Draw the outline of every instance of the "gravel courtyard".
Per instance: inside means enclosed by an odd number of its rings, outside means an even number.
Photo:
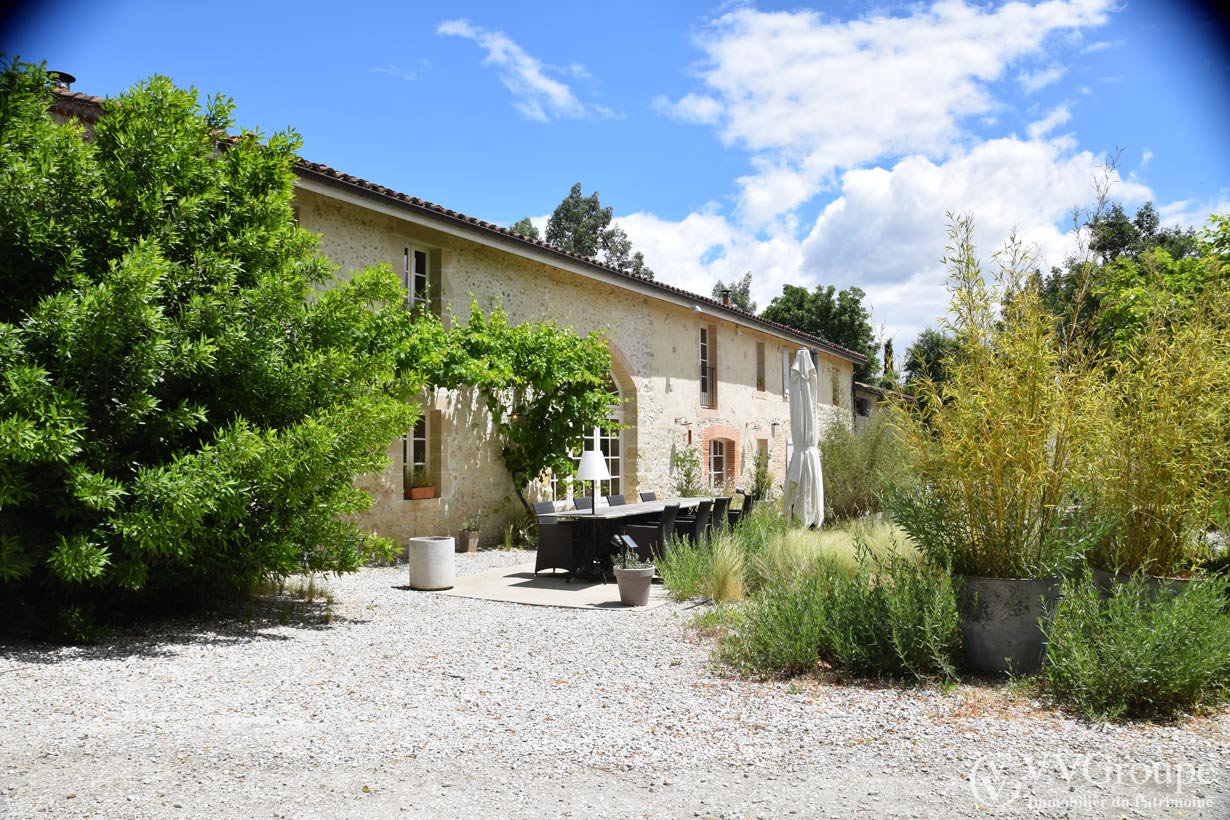
[[[334,603],[274,603],[218,621],[176,621],[147,631],[116,632],[98,647],[62,648],[0,645],[0,818],[758,818],[1169,817],[1230,819],[1230,717],[1201,718],[1174,725],[1093,726],[1023,700],[1000,686],[910,689],[812,682],[761,683],[729,678],[709,664],[709,647],[686,630],[692,606],[672,603],[649,611],[592,611],[529,606],[409,591],[403,564],[327,581]],[[458,556],[459,575],[532,559],[532,553],[513,551]]]

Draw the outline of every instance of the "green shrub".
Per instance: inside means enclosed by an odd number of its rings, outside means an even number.
[[[887,405],[878,409],[860,426],[834,424],[829,427],[820,443],[824,475],[825,520],[840,521],[880,512],[882,508],[881,500],[888,489],[903,480],[907,473],[906,455],[894,431],[891,419],[892,409]]]
[[[241,591],[266,576],[352,570],[371,555],[392,555],[392,544],[363,534],[352,521],[372,500],[352,484],[353,476],[383,468],[388,443],[413,425],[417,410],[403,400],[422,384],[401,365],[418,358],[413,342],[431,335],[404,312],[405,290],[388,267],[357,273],[323,291],[332,266],[317,254],[315,237],[295,225],[292,204],[299,139],[292,133],[245,135],[221,145],[218,136],[232,126],[230,101],[215,97],[202,111],[196,94],[158,76],[107,102],[91,139],[75,121],[59,125],[49,117],[50,79],[31,65],[0,65],[0,514],[0,602],[44,624],[63,622],[66,635],[89,637],[91,611],[103,617],[115,607]]]
[[[753,459],[752,492],[753,497],[759,500],[769,500],[774,480],[774,475],[769,468],[769,456],[767,450],[757,449]]]
[[[956,340],[956,355],[948,362],[947,380],[917,382],[916,401],[899,400],[895,422],[917,478],[917,486],[893,495],[890,512],[925,555],[959,575],[1032,578],[1056,574],[1071,559],[1070,544],[1060,533],[1072,490],[1076,449],[1083,444],[1081,402],[1097,387],[1065,348],[1042,301],[1032,262],[1015,236],[997,257],[1000,265],[991,285],[984,277],[972,240],[972,218],[952,218],[948,254],[953,317],[941,324]]]
[[[857,571],[790,547],[772,547],[794,557],[769,558],[780,568],[792,568],[794,574],[781,583],[767,584],[743,607],[743,615],[729,627],[719,642],[718,659],[748,674],[769,677],[789,676],[811,670],[821,659],[859,676],[916,679],[955,678],[955,659],[960,644],[954,593],[948,576],[919,566],[912,556],[891,552],[877,557],[860,544]]]
[[[747,675],[761,677],[788,677],[813,671],[820,658],[824,635],[824,622],[826,606],[826,578],[821,574],[814,574],[801,579],[794,586],[765,589],[743,607],[738,618],[728,620],[717,647],[717,659]]]
[[[677,600],[686,600],[706,596],[710,583],[711,554],[707,548],[691,544],[686,539],[678,538],[670,541],[662,555],[655,560],[655,567],[670,595]]]
[[[1104,384],[1084,402],[1092,422],[1082,499],[1098,516],[1115,523],[1089,556],[1096,566],[1130,573],[1140,570],[1159,575],[1189,574],[1212,558],[1202,534],[1216,517],[1218,504],[1230,478],[1230,302],[1229,283],[1209,276],[1196,293],[1194,306],[1171,298],[1154,273],[1139,288],[1136,310],[1144,314],[1139,327],[1119,346],[1119,356],[1107,367]]]
[[[702,479],[702,466],[699,451],[695,446],[689,445],[675,449],[671,456],[671,465],[672,487],[676,497],[695,497],[704,495],[706,491]]]
[[[714,537],[710,546],[710,563],[706,588],[707,597],[718,603],[731,603],[743,600],[745,589],[745,554],[734,538],[727,532]]]
[[[864,549],[860,550],[860,572],[853,575],[830,571],[822,631],[825,656],[834,664],[860,676],[917,679],[954,679],[960,640],[955,598],[950,577],[899,554],[889,553],[876,558]]]
[[[1230,581],[1220,575],[1194,579],[1180,595],[1164,591],[1154,595],[1145,576],[1138,574],[1128,582],[1117,586],[1105,600],[1089,577],[1067,582],[1048,633],[1048,657],[1039,682],[1058,702],[1067,704],[1090,719],[1134,717],[1170,717],[1192,708],[1225,702],[1230,694],[1230,618],[1226,597]]]

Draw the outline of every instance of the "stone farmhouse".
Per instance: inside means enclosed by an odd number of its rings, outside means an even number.
[[[452,311],[465,316],[473,299],[485,310],[502,306],[512,322],[550,320],[581,333],[600,331],[609,343],[613,361],[611,414],[625,429],[597,436],[612,477],[598,488],[598,494],[671,493],[673,454],[693,446],[701,458],[703,481],[714,487],[750,486],[753,455],[766,452],[777,482],[784,476],[790,445],[788,374],[791,357],[802,347],[810,350],[821,374],[821,426],[837,421],[849,423],[853,400],[853,368],[865,360],[861,354],[745,312],[731,304],[638,277],[524,237],[506,229],[303,159],[297,169],[296,213],[301,226],[319,235],[321,251],[338,267],[338,275],[385,262],[400,272],[413,301],[425,301],[448,324]],[[495,540],[504,521],[520,510],[481,401],[472,391],[438,391],[422,397],[424,413],[418,425],[388,447],[389,467],[358,482],[376,501],[360,523],[403,544],[413,535],[454,533],[468,514],[483,514],[485,543]],[[62,88],[58,92],[52,115],[96,122],[102,100]],[[547,477],[531,488],[526,497],[562,500],[565,490]],[[417,470],[430,476],[431,497],[410,499],[411,476]],[[596,444],[591,433],[585,447]]]

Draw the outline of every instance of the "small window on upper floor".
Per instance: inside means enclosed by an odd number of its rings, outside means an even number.
[[[766,354],[764,342],[756,342],[756,371],[755,375],[756,381],[756,390],[763,393],[766,389]]]
[[[430,310],[429,296],[430,278],[430,255],[425,249],[408,246],[403,249],[403,285],[407,288],[409,306],[412,311],[423,306]]]
[[[699,347],[700,406],[704,408],[717,408],[717,402],[716,359],[715,330],[713,326],[702,326],[700,330]]]

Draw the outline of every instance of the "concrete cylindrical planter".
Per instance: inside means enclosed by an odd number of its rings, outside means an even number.
[[[616,567],[614,571],[616,577],[621,603],[627,606],[644,606],[648,604],[652,580],[655,571],[653,567],[627,569]]]
[[[1114,572],[1091,566],[1093,580],[1103,598],[1110,598],[1115,588],[1130,581],[1133,576],[1126,573]],[[1150,597],[1155,599],[1162,590],[1175,595],[1184,592],[1192,579],[1170,577],[1148,576],[1146,582]]]
[[[408,551],[409,567],[409,584],[412,589],[423,590],[439,590],[453,588],[455,581],[454,538],[446,536],[424,536],[410,538]]]
[[[966,668],[976,673],[993,675],[1034,673],[1040,669],[1045,655],[1046,642],[1042,624],[1049,622],[1060,594],[1061,582],[1056,578],[1032,579],[1011,579],[964,576],[960,579],[958,607]]]

